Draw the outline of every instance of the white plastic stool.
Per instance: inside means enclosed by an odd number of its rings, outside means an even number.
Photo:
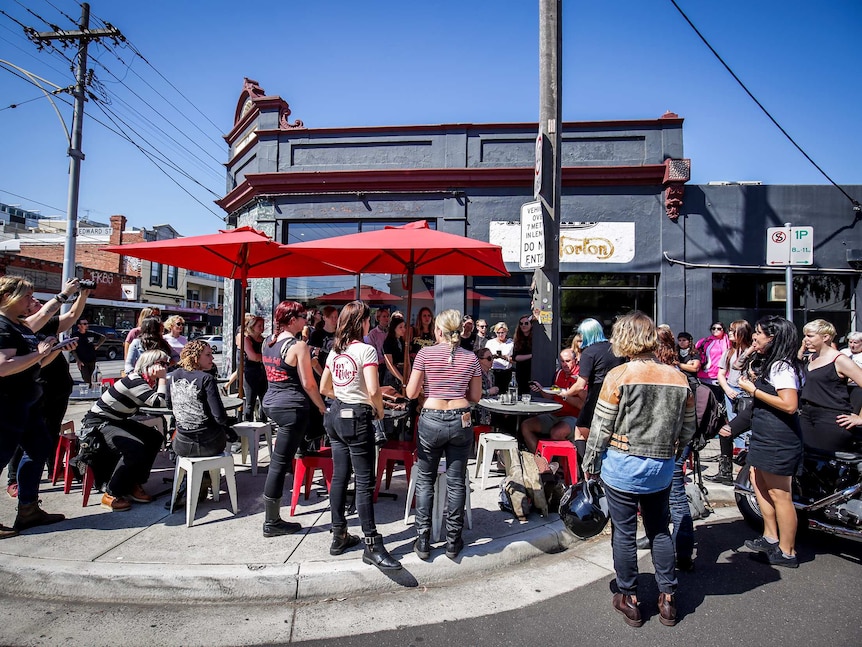
[[[445,460],[441,460],[438,466],[438,475],[436,481],[432,513],[432,541],[439,541],[443,524],[443,519],[447,504],[447,481]],[[411,474],[406,501],[404,523],[409,526],[409,517],[416,486],[416,477],[418,470],[414,468]],[[469,471],[465,475],[466,496],[465,501],[465,514],[467,527],[472,530],[472,513],[470,497],[470,480]]]
[[[486,481],[489,474],[494,455],[496,451],[503,451],[509,453],[510,463],[507,464],[507,470],[512,461],[519,461],[518,450],[518,442],[516,438],[503,433],[491,432],[480,435],[476,459],[476,471],[475,476],[479,477],[481,472],[481,488],[486,490]]]
[[[235,424],[232,428],[240,438],[241,446],[241,463],[245,464],[247,456],[251,456],[251,472],[254,477],[258,472],[258,462],[260,435],[265,434],[270,457],[272,456],[273,449],[272,440],[272,428],[270,423],[266,422],[244,422]]]
[[[232,508],[234,514],[238,513],[235,474],[233,458],[232,454],[224,454],[217,456],[196,458],[178,457],[175,471],[171,502],[171,510],[173,510],[180,484],[184,473],[187,475],[186,510],[187,527],[192,527],[198,502],[198,497],[204,472],[209,472],[212,483],[213,499],[218,502],[221,474],[223,470]]]

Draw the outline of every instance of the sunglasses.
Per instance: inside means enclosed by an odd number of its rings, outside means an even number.
[[[531,325],[531,322],[529,321],[523,321],[518,323],[522,326],[527,326]]]
[[[723,327],[719,326],[714,326],[710,328],[712,329],[710,330],[714,330],[723,331]]]
[[[492,361],[493,359],[491,355],[487,355],[480,358],[483,361]]]

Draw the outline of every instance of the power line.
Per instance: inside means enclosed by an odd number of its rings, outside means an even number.
[[[862,204],[853,198],[826,173],[787,132],[753,94],[713,47],[674,0],[669,0],[701,40],[730,74],[739,85],[769,119],[801,154],[836,188],[851,202],[855,211],[862,211]]]

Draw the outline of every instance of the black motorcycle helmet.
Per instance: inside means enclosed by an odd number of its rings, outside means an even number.
[[[597,535],[603,530],[609,519],[604,493],[600,483],[596,480],[590,480],[579,482],[569,487],[564,494],[560,502],[559,511],[560,516],[566,528],[573,534],[581,539],[588,539]]]

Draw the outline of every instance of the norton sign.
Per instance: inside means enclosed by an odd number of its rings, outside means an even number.
[[[634,259],[635,247],[635,222],[595,222],[593,223],[564,223],[560,224],[559,263],[628,263]],[[522,236],[524,218],[522,214],[522,223],[512,222],[491,221],[489,229],[489,242],[503,247],[503,258],[505,262],[519,263],[523,269],[529,268],[522,263],[524,250]],[[542,232],[541,226],[538,231]]]

